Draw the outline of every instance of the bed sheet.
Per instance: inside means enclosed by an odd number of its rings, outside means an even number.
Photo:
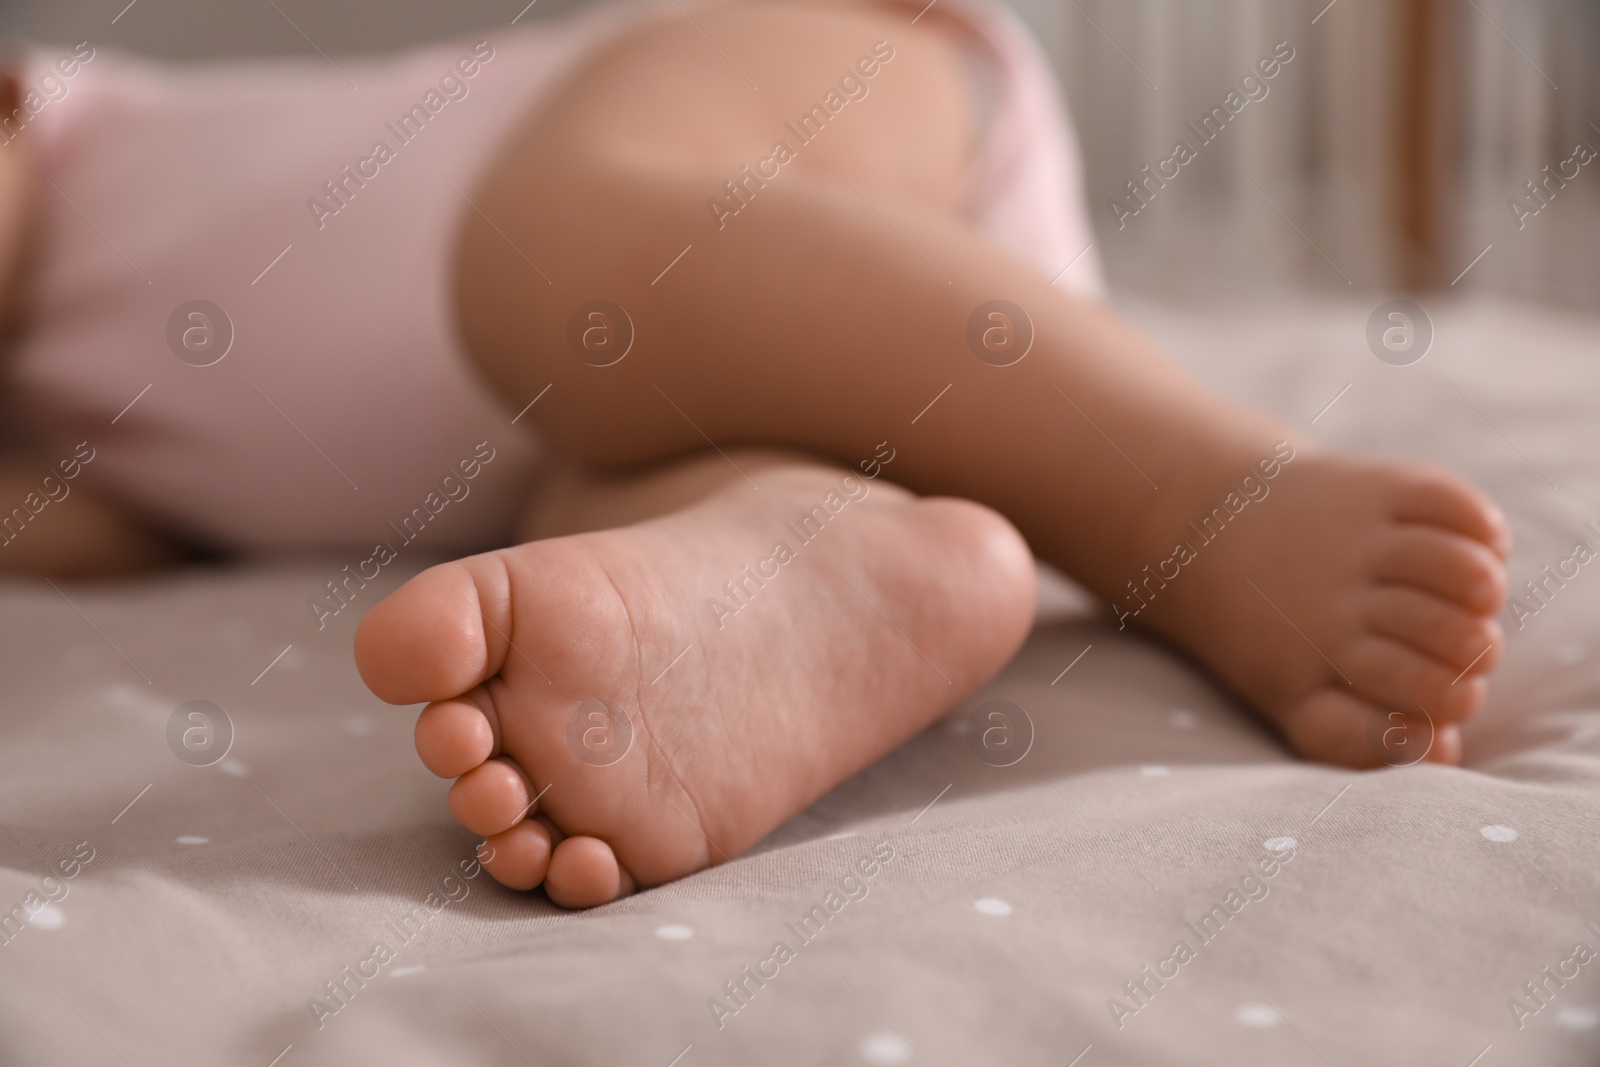
[[[602,1064],[1112,1064],[1581,1065],[1600,1059],[1600,881],[1595,852],[1600,829],[1600,570],[1584,568],[1531,613],[1505,616],[1510,648],[1461,770],[1419,765],[1359,773],[1297,761],[1192,667],[1145,638],[1119,631],[1067,587],[1051,583],[1039,629],[995,683],[910,744],[839,787],[734,863],[580,914],[495,886],[470,863],[474,839],[448,819],[444,791],[410,752],[412,714],[369,697],[351,665],[352,611],[318,632],[305,603],[345,560],[315,559],[198,570],[121,586],[7,582],[0,598],[0,910],[0,1062],[8,1064]],[[1600,517],[1597,320],[1530,305],[1479,303],[1431,307],[1437,338],[1420,364],[1386,366],[1366,348],[1367,302],[1283,298],[1219,308],[1131,307],[1137,319],[1207,379],[1299,423],[1327,444],[1433,457],[1490,488],[1514,520],[1514,586],[1562,560]],[[234,736],[225,760],[188,766],[168,744],[174,709],[199,699],[224,709]],[[1019,707],[1032,742],[1013,764],[972,743],[989,700]]]

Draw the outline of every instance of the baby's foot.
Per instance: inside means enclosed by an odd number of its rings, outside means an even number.
[[[1358,767],[1413,762],[1432,739],[1428,760],[1456,764],[1462,755],[1458,724],[1482,706],[1488,674],[1500,657],[1504,637],[1494,617],[1507,595],[1503,562],[1510,549],[1509,531],[1497,508],[1481,493],[1434,466],[1319,454],[1303,448],[1269,480],[1258,470],[1246,486],[1239,485],[1257,459],[1219,465],[1209,489],[1185,493],[1182,506],[1164,508],[1163,535],[1150,541],[1151,569],[1132,576],[1137,593],[1123,587],[1120,610],[1140,609],[1135,619],[1192,653],[1277,725],[1295,749],[1305,756]],[[1176,559],[1180,542],[1193,550],[1189,563]]]
[[[357,663],[370,689],[393,704],[431,701],[416,725],[417,748],[424,764],[441,776],[459,776],[449,795],[452,813],[468,829],[488,836],[490,874],[514,889],[544,885],[551,900],[568,907],[596,905],[735,857],[831,787],[907,740],[995,674],[1019,647],[1032,623],[1033,562],[1021,537],[999,515],[955,500],[916,500],[897,488],[807,466],[763,471],[758,491],[741,482],[678,513],[630,527],[524,544],[429,569],[370,612],[357,634]],[[618,739],[631,729],[633,739],[617,761]],[[790,547],[792,559],[773,558],[779,541]]]

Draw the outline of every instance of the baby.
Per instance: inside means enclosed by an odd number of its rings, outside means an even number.
[[[399,57],[165,70],[85,44],[13,62],[0,105],[0,273],[14,457],[0,475],[0,565],[26,574],[109,575],[179,560],[197,551],[336,550],[352,560],[307,622],[322,627],[410,544],[463,557],[424,571],[367,611],[356,635],[357,666],[371,691],[392,704],[423,704],[415,744],[462,826],[487,838],[492,876],[570,907],[595,906],[734,857],[831,788],[922,730],[998,673],[1024,640],[1034,616],[1034,556],[1049,561],[1215,675],[1306,757],[1359,767],[1379,762],[1367,739],[1374,719],[1436,723],[1430,759],[1453,764],[1500,652],[1507,525],[1485,496],[1436,468],[1322,452],[1290,427],[1204,390],[1103,305],[1079,198],[1076,153],[1041,56],[1013,19],[979,6],[773,0],[685,5],[644,1]]]

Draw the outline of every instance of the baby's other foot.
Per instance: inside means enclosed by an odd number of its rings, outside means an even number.
[[[457,778],[448,802],[458,822],[489,839],[489,873],[514,889],[544,886],[551,900],[568,907],[597,905],[735,857],[830,788],[909,739],[998,672],[1020,645],[1033,621],[1033,559],[1015,529],[987,508],[956,500],[919,500],[890,485],[812,466],[763,471],[758,491],[741,482],[679,512],[640,525],[519,545],[429,569],[369,612],[357,635],[357,663],[370,689],[390,703],[430,702],[416,725],[417,752],[434,773]]]
[[[1295,749],[1307,757],[1358,767],[1415,762],[1426,747],[1428,760],[1454,764],[1461,760],[1460,725],[1485,702],[1486,676],[1499,660],[1504,638],[1495,617],[1506,596],[1504,561],[1511,548],[1507,526],[1495,505],[1479,491],[1435,466],[1318,453],[1282,446],[1278,454],[1217,464],[1218,479],[1163,514],[1163,535],[1148,541],[1152,567],[1132,577],[1117,603],[1119,614],[1161,634],[1200,660],[1276,725]],[[1268,480],[1257,463],[1265,457],[1277,474]]]

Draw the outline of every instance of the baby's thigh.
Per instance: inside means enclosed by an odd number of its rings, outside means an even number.
[[[546,114],[546,129],[739,181],[744,167],[770,177],[790,170],[834,175],[953,206],[959,201],[976,140],[976,119],[959,30],[933,16],[912,24],[915,10],[893,3],[740,3],[654,20],[605,48],[577,75]]]

